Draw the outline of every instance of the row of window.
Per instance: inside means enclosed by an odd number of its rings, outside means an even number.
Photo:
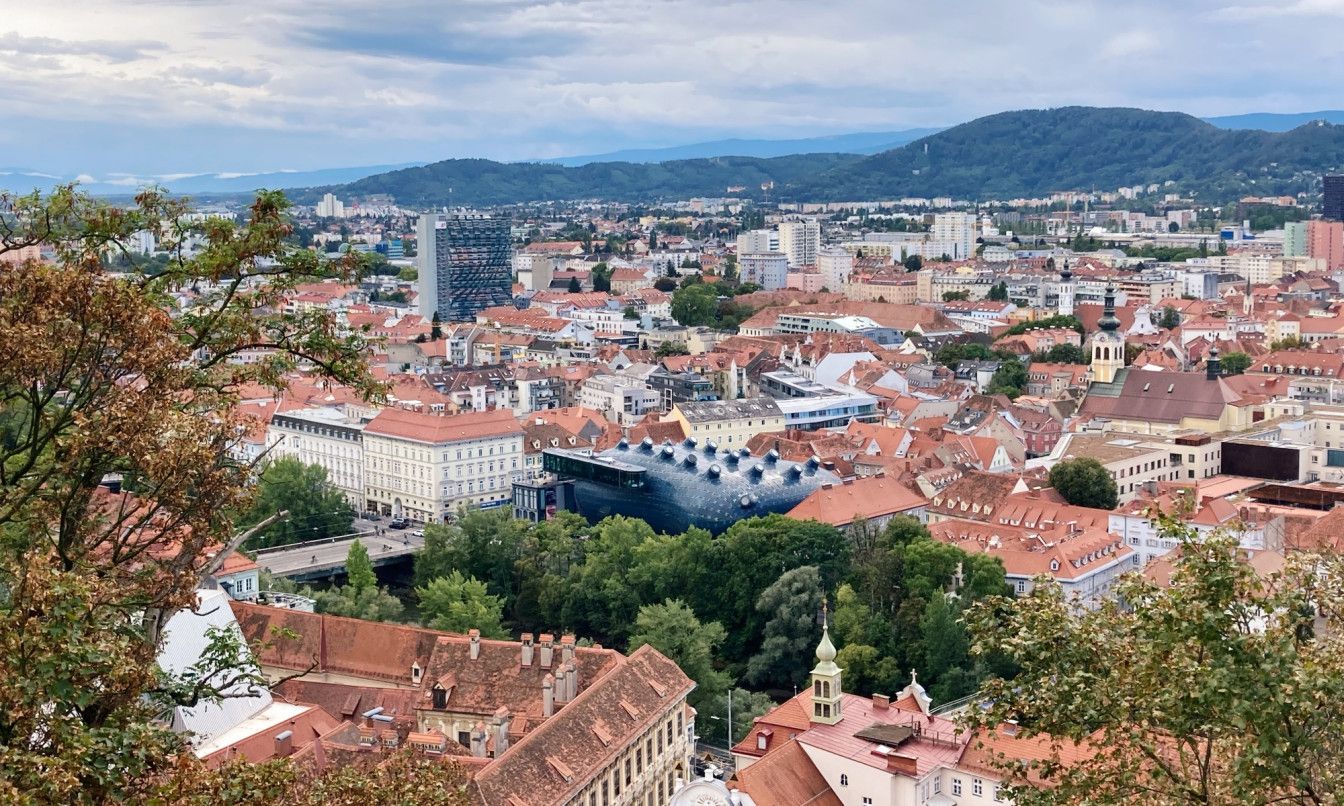
[[[676,737],[684,731],[683,713],[677,706],[675,717],[669,716],[666,721],[653,726],[639,739],[632,742],[623,759],[618,759],[602,776],[600,782],[595,780],[587,794],[587,806],[609,806],[625,789],[629,789],[638,777],[644,775],[646,764],[651,771],[657,767],[656,761],[676,745]],[[653,793],[651,784],[644,797],[645,804],[665,804],[672,794],[676,775],[682,770],[679,762],[663,777],[659,776],[657,801],[653,801]],[[577,802],[583,803],[583,795]]]

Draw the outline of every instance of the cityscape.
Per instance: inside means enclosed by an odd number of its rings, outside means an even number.
[[[1178,46],[1102,10],[1023,9],[1027,22],[1074,34],[1102,24],[1092,82],[1068,88],[1005,71],[998,91],[940,89],[967,78],[927,52],[955,10],[920,10],[903,39],[932,63],[920,86],[854,101],[853,48],[874,60],[891,41],[851,27],[892,23],[883,7],[781,10],[755,3],[759,38],[728,34],[745,10],[698,7],[703,52],[664,49],[692,29],[670,10],[535,3],[396,6],[400,21],[359,10],[111,7],[91,0],[82,11],[23,9],[0,37],[16,113],[0,216],[0,804],[430,804],[446,806],[1059,806],[1066,804],[1338,804],[1344,787],[1344,206],[1344,113],[1274,53],[1284,35],[1333,65],[1340,14],[1331,4],[1150,11],[1174,31],[1257,30],[1244,99],[1221,94],[1200,69],[1181,88],[1115,84],[1096,67],[1117,54],[1150,61]],[[1017,54],[1028,70],[1040,32],[966,43],[968,66]],[[648,57],[616,97],[606,69],[633,64],[597,31],[638,33]],[[746,61],[769,72],[772,104],[744,93]],[[35,111],[33,97],[65,86],[71,109]],[[1230,77],[1243,56],[1211,44],[1206,58]],[[300,56],[331,57],[318,91]],[[413,69],[432,66],[454,84],[432,90]],[[238,41],[237,63],[224,60],[214,36]],[[165,96],[127,112],[151,81]],[[803,42],[816,74],[792,72]],[[180,118],[140,119],[169,102]]]

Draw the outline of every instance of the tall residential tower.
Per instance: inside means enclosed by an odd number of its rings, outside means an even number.
[[[436,312],[442,321],[472,321],[484,308],[509,304],[512,297],[512,275],[510,225],[508,220],[477,213],[452,213],[448,214],[425,214],[420,217],[417,228],[418,267],[420,290],[419,303],[421,314],[430,319]]]

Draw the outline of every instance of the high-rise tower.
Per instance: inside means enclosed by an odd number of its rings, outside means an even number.
[[[509,221],[476,213],[422,214],[417,225],[418,266],[420,291],[419,303],[421,314],[428,319],[437,313],[442,321],[472,321],[482,309],[509,304],[512,297],[511,239]]]

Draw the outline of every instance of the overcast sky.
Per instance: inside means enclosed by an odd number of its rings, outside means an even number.
[[[1344,107],[1339,81],[1344,72],[1344,0],[1131,0],[1127,2],[983,0],[910,3],[903,0],[610,0],[539,2],[519,0],[248,0],[244,2],[97,0],[0,0],[1,165],[65,173],[251,171],[379,164],[470,156],[519,159],[676,144],[730,136],[777,138],[952,124],[995,111],[1074,104],[1138,106],[1210,115],[1258,111],[1298,112]]]

